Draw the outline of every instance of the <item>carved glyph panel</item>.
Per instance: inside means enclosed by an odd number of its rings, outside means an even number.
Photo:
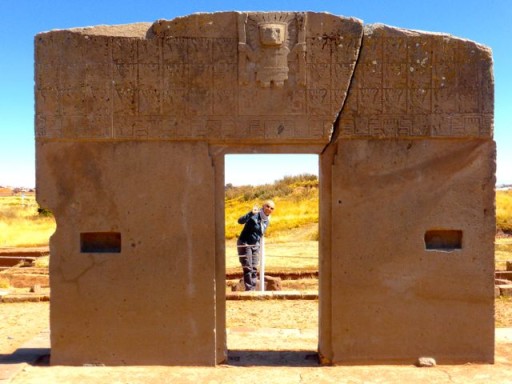
[[[362,51],[358,62],[349,96],[339,123],[340,137],[373,137],[377,138],[396,137],[492,137],[493,123],[492,105],[493,97],[492,61],[489,50],[472,42],[462,40],[446,35],[423,33],[395,29],[383,26],[366,27]]]
[[[41,138],[100,140],[130,139],[207,140],[211,142],[238,141],[274,143],[301,142],[328,143],[338,114],[340,137],[492,137],[493,122],[493,85],[490,52],[477,44],[447,36],[407,31],[381,26],[366,27],[363,47],[360,52],[363,29],[360,21],[324,14],[303,12],[242,13],[231,12],[219,14],[199,14],[172,21],[158,21],[148,31],[145,38],[95,32],[97,28],[43,33],[36,38],[36,135]]]

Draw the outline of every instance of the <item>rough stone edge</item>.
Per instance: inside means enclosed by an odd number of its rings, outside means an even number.
[[[370,139],[377,140],[388,139],[393,140],[400,139],[413,140],[436,139],[435,137],[429,136],[409,137],[388,137],[378,138],[369,136],[359,137],[340,137],[340,133],[339,120],[342,114],[345,105],[352,88],[352,82],[356,73],[364,43],[364,39],[379,33],[387,36],[400,37],[417,37],[421,36],[428,37],[439,37],[453,40],[472,45],[487,57],[484,58],[490,63],[491,77],[494,81],[492,48],[472,40],[460,37],[447,33],[403,28],[380,23],[363,24],[363,29],[357,57],[345,99],[342,106],[333,123],[333,130],[330,135],[329,142],[325,145],[323,153],[330,146],[336,144],[338,140]],[[466,136],[456,137],[447,137],[441,139],[460,140],[474,139],[485,140],[494,140],[494,123],[489,137],[481,137],[475,138]]]
[[[41,32],[35,36],[39,36],[52,33],[73,33],[81,35],[101,36],[120,37],[145,38],[152,25],[152,22],[139,22],[135,23],[112,25],[102,25],[83,27],[78,27],[66,29],[57,29]]]
[[[384,33],[388,36],[397,37],[404,36],[417,37],[422,36],[441,37],[451,39],[472,45],[488,54],[490,59],[492,60],[492,49],[488,46],[477,42],[473,40],[461,37],[444,32],[424,31],[425,30],[410,29],[388,25],[381,23],[372,23],[368,24],[364,24],[363,29],[364,35],[370,37],[377,32]]]

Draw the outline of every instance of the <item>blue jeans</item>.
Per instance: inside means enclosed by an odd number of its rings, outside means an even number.
[[[257,269],[259,262],[260,248],[259,244],[250,245],[237,241],[237,248],[240,262],[242,266],[243,270],[243,277],[245,289],[247,291],[251,291],[255,290],[257,281],[258,269]]]

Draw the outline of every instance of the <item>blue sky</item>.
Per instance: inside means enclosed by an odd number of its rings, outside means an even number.
[[[489,46],[493,49],[495,84],[495,139],[498,147],[497,168],[497,183],[512,183],[512,2],[508,0],[386,0],[290,1],[182,1],[158,0],[146,1],[124,0],[81,1],[67,0],[0,0],[0,186],[35,186],[33,67],[34,63],[33,40],[37,33],[51,30],[105,24],[124,24],[142,21],[151,22],[157,19],[168,19],[193,13],[232,10],[248,11],[295,10],[323,11],[338,15],[356,17],[367,23],[381,23],[404,28],[447,33]],[[279,155],[271,156],[257,155],[240,157],[230,156],[226,158],[226,181],[234,184],[261,183],[270,182],[285,175],[317,172],[317,156],[304,156]],[[248,166],[253,172],[245,172]]]

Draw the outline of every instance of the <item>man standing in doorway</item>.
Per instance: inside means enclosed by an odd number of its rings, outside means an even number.
[[[271,200],[266,200],[261,210],[256,206],[249,212],[238,219],[238,224],[244,224],[244,227],[238,239],[237,244],[239,259],[243,269],[243,279],[246,292],[255,290],[257,279],[257,269],[261,252],[261,240],[270,221],[270,216],[275,208],[275,203]]]

